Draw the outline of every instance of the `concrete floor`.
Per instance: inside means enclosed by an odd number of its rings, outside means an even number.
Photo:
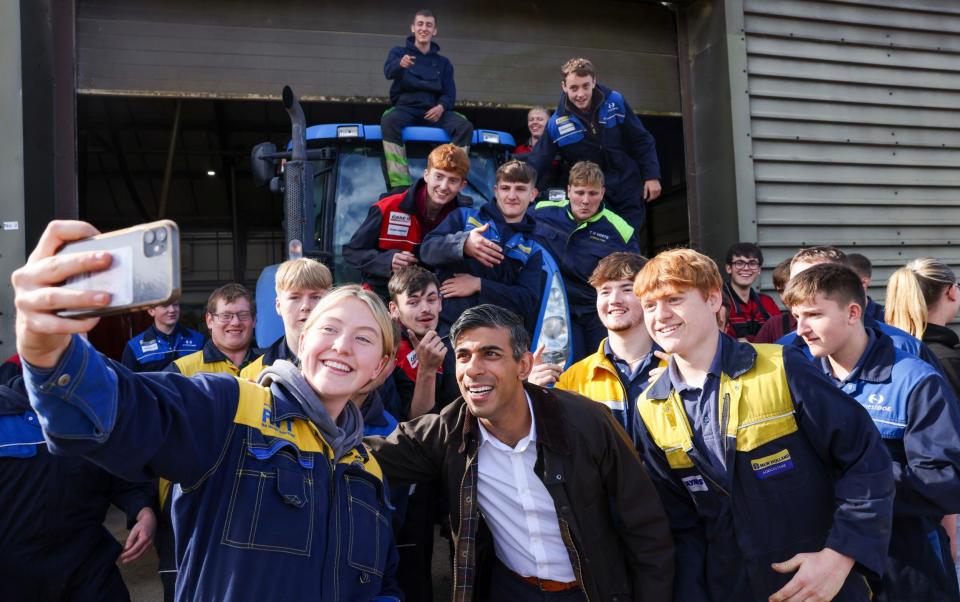
[[[158,561],[155,550],[151,549],[148,555],[129,565],[121,565],[121,572],[129,590],[132,602],[163,602],[162,588],[157,572]],[[450,602],[452,595],[452,580],[448,547],[446,541],[436,533],[434,539],[435,545],[433,557],[434,595],[434,602]],[[112,506],[106,521],[106,526],[122,544],[125,540],[128,532],[125,526],[125,515]],[[418,602],[410,600],[406,602]]]

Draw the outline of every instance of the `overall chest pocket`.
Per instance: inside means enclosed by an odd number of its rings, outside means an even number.
[[[804,450],[774,442],[738,460],[737,470],[742,472],[739,480],[747,497],[762,500],[781,500],[785,502],[801,494],[808,484],[810,458],[806,457]]]
[[[299,451],[291,443],[276,439],[270,446],[246,446],[237,466],[224,528],[223,543],[235,547],[281,552],[309,556],[314,532],[314,506],[313,455]]]
[[[381,493],[382,485],[375,484],[370,477],[346,474],[347,508],[349,519],[348,564],[353,568],[371,573],[379,577],[383,575],[391,538],[389,518],[385,511],[385,506]]]

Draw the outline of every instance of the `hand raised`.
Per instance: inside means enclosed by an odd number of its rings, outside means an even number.
[[[551,386],[557,382],[563,370],[561,365],[553,363],[543,363],[542,356],[546,347],[541,344],[536,351],[534,355],[534,364],[530,374],[526,380],[532,384],[544,387]]]
[[[416,351],[418,362],[418,370],[424,370],[435,371],[439,370],[442,365],[447,352],[447,348],[444,344],[442,338],[433,330],[428,331],[421,340],[410,330],[408,330],[408,335],[412,344]]]
[[[416,58],[414,55],[404,55],[401,59],[399,64],[401,68],[406,69],[414,65]]]
[[[489,229],[489,222],[475,229],[470,232],[464,244],[464,256],[468,256],[474,258],[486,267],[493,267],[500,264],[503,259],[502,248],[501,246],[487,239],[482,235]]]
[[[33,365],[43,368],[53,367],[69,344],[71,334],[88,332],[97,324],[98,318],[75,319],[58,317],[57,310],[98,307],[109,305],[111,295],[107,292],[71,290],[58,285],[73,276],[92,271],[100,271],[109,267],[112,258],[109,252],[99,251],[54,255],[65,243],[94,236],[99,232],[88,223],[76,221],[54,221],[49,223],[26,264],[12,273],[11,280],[15,292],[17,348],[22,359]]]

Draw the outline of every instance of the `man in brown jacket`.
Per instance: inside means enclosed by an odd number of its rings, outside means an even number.
[[[580,396],[524,383],[533,365],[529,337],[519,316],[494,305],[480,305],[464,312],[449,332],[456,357],[456,374],[462,397],[437,414],[429,414],[402,424],[388,438],[368,440],[387,477],[405,482],[441,478],[449,500],[455,547],[454,570],[454,600],[569,601],[671,601],[674,566],[673,544],[661,502],[629,440],[606,407]]]

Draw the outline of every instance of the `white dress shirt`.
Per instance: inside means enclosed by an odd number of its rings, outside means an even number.
[[[530,432],[512,448],[497,439],[478,422],[481,435],[481,443],[478,453],[478,501],[492,535],[497,558],[512,571],[520,575],[562,582],[571,582],[576,580],[566,547],[562,539],[554,501],[546,487],[533,470],[537,458],[536,443],[536,426],[529,395],[526,395],[531,417]]]

